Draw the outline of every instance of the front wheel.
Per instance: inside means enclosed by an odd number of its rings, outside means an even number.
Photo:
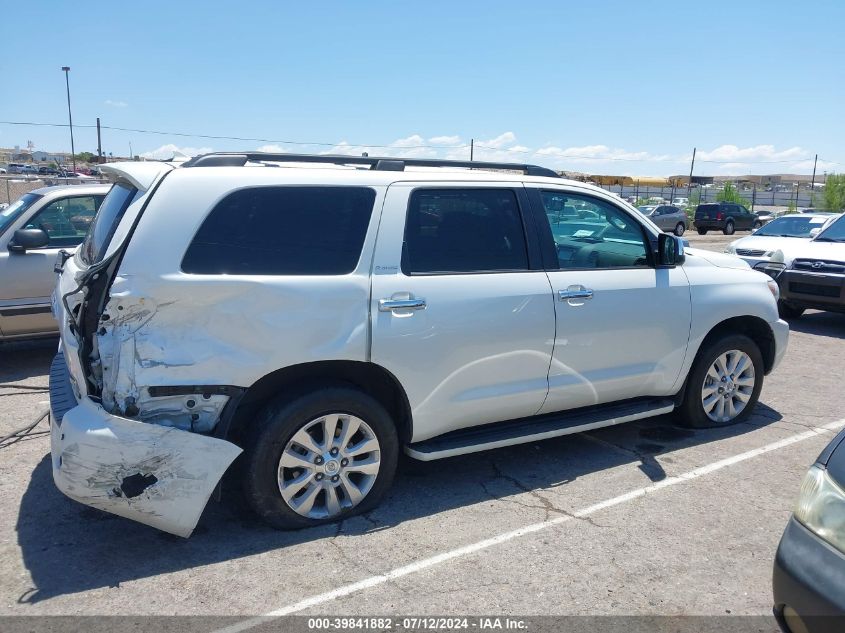
[[[762,222],[758,221],[756,221],[753,225],[752,229],[756,230],[762,227],[763,226]]]
[[[380,403],[365,393],[349,387],[329,387],[306,393],[293,399],[278,400],[265,407],[246,437],[243,487],[248,502],[267,523],[279,529],[294,529],[338,521],[373,508],[392,483],[399,452],[397,433],[389,414]]]
[[[740,422],[750,415],[759,398],[763,382],[764,366],[761,352],[753,340],[743,335],[723,335],[709,342],[699,352],[688,377],[683,403],[679,409],[682,423],[693,428],[707,428],[725,426]]]
[[[708,229],[700,228],[698,228],[697,231],[699,235],[706,235],[708,231]]]
[[[723,233],[726,235],[733,235],[735,232],[735,226],[733,222],[732,221],[728,221],[725,226]]]
[[[679,237],[684,235],[685,230],[685,226],[683,223],[679,222],[676,226],[674,230],[674,234]]]

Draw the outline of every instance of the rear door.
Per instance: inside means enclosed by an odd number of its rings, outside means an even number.
[[[0,254],[0,326],[4,336],[45,333],[57,330],[57,325],[51,314],[50,298],[56,279],[53,269],[58,253],[62,249],[72,250],[81,243],[103,199],[105,194],[90,194],[75,196],[67,196],[44,203],[28,211],[26,216],[2,236]],[[48,246],[23,252],[14,252],[7,250],[14,231],[21,228],[40,229],[49,234]]]
[[[372,338],[372,361],[388,369],[405,388],[413,414],[414,426],[413,441],[420,441],[455,429],[533,415],[540,409],[548,392],[547,378],[555,331],[554,306],[549,282],[542,267],[537,240],[527,212],[527,199],[522,185],[477,183],[397,183],[387,190],[373,264],[371,316]]]
[[[682,268],[662,269],[654,267],[655,235],[646,230],[633,213],[607,199],[583,190],[544,187],[529,190],[541,235],[548,246],[543,252],[555,298],[556,320],[555,345],[549,375],[549,395],[540,413],[548,413],[645,396],[665,396],[675,393],[689,338],[691,307],[689,282]],[[562,198],[565,203],[581,210],[583,219],[540,222],[547,216],[544,210],[551,200]]]

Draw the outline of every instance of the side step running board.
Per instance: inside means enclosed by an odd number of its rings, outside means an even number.
[[[673,400],[666,398],[640,400],[554,414],[547,416],[509,421],[459,430],[421,442],[406,446],[405,451],[410,457],[423,461],[429,461],[524,443],[532,442],[618,424],[671,412],[675,407]]]

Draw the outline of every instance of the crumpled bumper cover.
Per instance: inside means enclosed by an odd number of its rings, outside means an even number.
[[[242,449],[224,440],[111,415],[90,399],[84,397],[58,420],[51,411],[51,444],[53,479],[60,491],[78,502],[184,537],[190,536],[212,492],[228,467]]]

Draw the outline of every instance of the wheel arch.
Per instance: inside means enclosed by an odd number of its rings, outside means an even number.
[[[387,410],[395,424],[400,443],[409,443],[412,436],[412,417],[410,405],[405,390],[393,374],[379,365],[369,362],[340,360],[303,363],[278,369],[262,377],[247,389],[238,403],[225,437],[238,440],[261,407],[274,398],[288,394],[292,397],[308,391],[331,385],[351,386],[357,388],[378,400]]]
[[[698,361],[702,350],[711,342],[720,336],[734,334],[744,334],[753,340],[760,350],[764,362],[765,374],[769,374],[774,366],[776,357],[776,344],[774,334],[768,323],[763,319],[756,316],[747,315],[728,318],[714,325],[702,340],[697,350],[692,367]]]

